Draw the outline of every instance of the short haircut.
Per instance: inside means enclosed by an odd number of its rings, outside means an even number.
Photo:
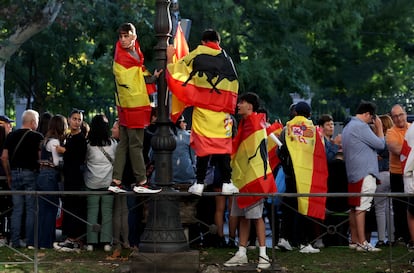
[[[333,121],[333,117],[331,115],[327,114],[322,114],[319,119],[317,124],[320,126],[322,126],[327,122]]]
[[[125,23],[121,25],[118,30],[118,33],[122,33],[123,32],[127,33],[131,32],[134,35],[136,35],[136,30],[135,26],[131,23]]]
[[[377,108],[375,103],[366,101],[361,101],[359,105],[356,110],[356,114],[363,114],[367,112],[368,112],[372,115],[375,115],[376,111],[376,107]]]
[[[202,39],[201,40],[205,42],[216,42],[220,43],[220,36],[218,32],[212,29],[207,29],[203,32],[202,37]]]
[[[259,108],[260,104],[259,100],[259,96],[255,93],[251,92],[246,92],[248,93],[245,93],[240,96],[239,97],[239,101],[245,101],[253,106],[253,112],[257,112],[257,111]]]
[[[30,109],[26,110],[25,110],[22,115],[22,123],[25,124],[31,122],[33,120],[37,120],[35,121],[39,122],[39,113],[37,111]]]

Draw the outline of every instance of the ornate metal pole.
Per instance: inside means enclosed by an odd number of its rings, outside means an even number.
[[[140,252],[152,252],[159,253],[185,251],[189,250],[182,226],[180,216],[178,199],[171,196],[160,194],[152,199],[149,203],[149,213],[145,230],[141,237]],[[155,153],[155,165],[156,175],[155,180],[157,185],[163,187],[163,192],[173,192],[172,185],[172,167],[171,156],[176,144],[173,136],[170,130],[169,109],[169,99],[164,71],[158,79],[158,106],[157,133],[152,139],[152,147]],[[169,9],[171,2],[170,0],[156,0],[156,12],[155,29],[158,42],[155,48],[155,55],[158,69],[166,69],[166,48],[171,37],[171,19]]]

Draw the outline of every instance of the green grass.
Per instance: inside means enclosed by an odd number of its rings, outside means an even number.
[[[289,252],[283,252],[276,250],[273,254],[271,249],[268,249],[269,258],[275,255],[275,264],[280,270],[280,272],[297,272],[326,273],[334,272],[349,273],[405,273],[414,272],[414,267],[407,262],[414,257],[414,253],[409,253],[406,248],[402,246],[398,246],[391,249],[387,248],[378,253],[363,253],[348,249],[347,247],[329,247],[324,249],[318,254],[301,254],[296,250]],[[62,253],[51,250],[42,250],[38,252],[38,272],[45,273],[76,273],[99,272],[103,273],[112,272],[120,272],[131,263],[131,259],[127,260],[123,260],[109,261],[104,258],[109,254],[99,250],[92,252],[83,251],[79,253]],[[34,272],[34,263],[29,260],[34,258],[34,250],[20,249],[20,254],[2,246],[0,250],[0,272],[15,273]],[[209,265],[221,265],[234,254],[235,250],[229,249],[222,249],[209,248],[200,250],[200,264]],[[248,251],[249,261],[253,266],[257,262],[258,250]],[[124,250],[123,255],[128,256],[129,252]],[[229,270],[224,272],[233,272]]]

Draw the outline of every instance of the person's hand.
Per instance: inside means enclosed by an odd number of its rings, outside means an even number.
[[[56,145],[56,149],[57,153],[62,154],[66,151],[65,147],[58,145],[57,147]]]
[[[338,134],[334,139],[334,141],[333,139],[334,144],[339,145],[341,145],[341,134]]]
[[[158,70],[156,69],[153,74],[156,78],[159,78],[159,76],[163,71],[163,69]]]
[[[382,137],[384,136],[383,131],[383,125],[381,120],[376,114],[373,118],[373,122],[376,130],[376,132],[375,132],[377,136]]]

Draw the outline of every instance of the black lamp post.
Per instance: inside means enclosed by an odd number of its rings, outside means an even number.
[[[172,185],[172,167],[171,156],[176,144],[173,136],[170,130],[171,123],[169,119],[169,99],[164,71],[159,78],[157,83],[158,87],[158,106],[157,131],[151,142],[155,155],[156,185],[163,187],[163,192],[149,201],[149,214],[147,218],[147,223],[144,232],[141,237],[140,252],[146,252],[163,253],[170,252],[187,251],[189,248],[181,222],[180,216],[178,199],[171,195],[161,194],[164,193],[173,192]],[[155,48],[155,56],[158,69],[166,69],[166,50],[171,34],[171,18],[169,10],[171,0],[156,0],[156,10],[155,31],[158,42]]]

